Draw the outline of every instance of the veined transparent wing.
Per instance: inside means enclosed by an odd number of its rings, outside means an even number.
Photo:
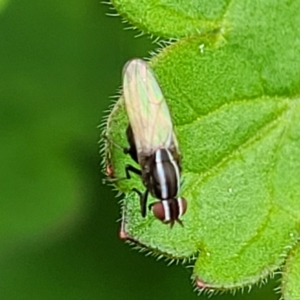
[[[153,72],[147,64],[146,62],[140,59],[132,59],[124,66],[123,73],[123,93],[128,116],[133,132],[138,153],[142,152],[146,154],[163,147],[168,148],[173,144],[177,147],[177,142],[173,132],[173,126],[171,116],[167,104]]]

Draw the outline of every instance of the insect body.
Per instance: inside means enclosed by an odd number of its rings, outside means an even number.
[[[156,217],[165,223],[169,223],[173,225],[175,221],[181,223],[180,218],[185,212],[188,204],[184,198],[176,198],[180,188],[180,157],[177,140],[174,133],[172,121],[168,107],[160,88],[152,71],[143,60],[137,59],[133,59],[126,64],[123,70],[123,93],[125,101],[125,105],[129,120],[129,124],[126,131],[127,139],[129,143],[129,148],[125,150],[140,166],[141,170],[137,169],[130,165],[126,165],[126,176],[130,179],[130,172],[141,175],[143,183],[146,188],[146,192],[142,193],[136,189],[133,190],[138,193],[140,198],[142,216],[146,216],[146,205],[149,192],[154,197],[160,200],[154,203],[149,206]]]

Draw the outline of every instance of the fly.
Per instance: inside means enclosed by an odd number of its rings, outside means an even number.
[[[138,169],[131,165],[125,165],[126,178],[131,178],[130,172],[140,175],[146,190],[142,192],[136,189],[132,189],[140,196],[141,213],[144,218],[146,214],[147,201],[149,192],[155,198],[160,201],[148,205],[153,212],[154,216],[163,222],[168,223],[173,226],[175,221],[182,223],[180,218],[186,211],[187,207],[187,203],[185,199],[181,197],[176,197],[180,189],[180,155],[177,141],[174,131],[171,116],[167,104],[153,72],[148,66],[146,62],[140,59],[132,59],[124,66],[123,73],[123,94],[129,122],[126,132],[129,147],[123,151],[128,154],[140,165],[141,169]]]

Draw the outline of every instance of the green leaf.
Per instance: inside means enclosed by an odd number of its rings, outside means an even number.
[[[134,187],[144,189],[139,177],[118,183],[118,190],[128,193],[124,201],[126,209],[126,232],[133,240],[156,253],[175,259],[196,258],[192,277],[200,289],[214,289],[218,290],[240,288],[253,284],[272,273],[283,264],[288,251],[296,242],[299,235],[300,210],[299,206],[300,192],[300,98],[300,28],[294,25],[300,22],[300,1],[269,1],[251,2],[232,1],[224,15],[222,28],[209,34],[187,37],[165,48],[151,62],[171,111],[182,155],[182,177],[183,183],[181,193],[188,201],[188,210],[183,218],[184,227],[176,226],[172,229],[156,220],[150,211],[145,219],[141,218],[138,197],[129,191]],[[127,146],[125,131],[128,122],[121,98],[109,117],[107,131],[110,138],[122,145]],[[117,148],[112,146],[108,150],[116,177],[125,177],[124,164],[133,162]],[[140,22],[145,21],[141,13]]]
[[[230,2],[229,0],[200,1],[196,0],[190,1],[186,1],[150,0],[152,1],[144,0],[140,1],[130,0],[111,0],[114,6],[121,15],[135,27],[144,32],[167,38],[181,37],[196,34],[214,29],[220,27],[222,18]]]
[[[299,286],[300,278],[300,250],[299,243],[290,253],[285,265],[283,274],[281,290],[285,300],[295,300],[299,299],[300,291],[300,284]]]

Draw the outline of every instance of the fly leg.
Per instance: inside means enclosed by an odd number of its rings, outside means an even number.
[[[126,164],[125,167],[126,179],[131,179],[130,171],[131,172],[135,174],[140,176],[142,175],[141,170],[138,169],[131,165]]]
[[[133,160],[137,163],[138,163],[138,160],[136,147],[134,138],[132,130],[130,125],[129,124],[126,130],[126,134],[129,145],[129,147],[123,147],[114,141],[109,138],[105,133],[102,135],[103,139],[107,141],[106,142],[111,144],[122,151],[123,151],[124,154],[129,154]]]
[[[103,181],[104,185],[106,183],[113,183],[128,179],[131,179],[131,177],[130,173],[133,173],[138,175],[141,176],[141,170],[138,169],[131,165],[125,165],[125,172],[126,176],[124,177],[120,177],[118,178],[110,177],[107,170],[106,172],[109,178],[104,179]],[[107,168],[112,168],[109,166],[107,166]]]
[[[136,192],[138,195],[140,199],[140,204],[142,218],[146,216],[146,211],[148,195],[149,191],[148,189],[143,193],[137,189],[133,187],[132,191]],[[130,165],[127,165],[125,166],[126,178],[129,179],[131,178],[130,172],[131,172],[140,176],[142,175],[142,171]]]
[[[140,204],[142,217],[145,217],[146,215],[146,211],[148,195],[149,191],[148,189],[143,193],[137,189],[135,188],[131,189],[138,194],[140,198]]]

